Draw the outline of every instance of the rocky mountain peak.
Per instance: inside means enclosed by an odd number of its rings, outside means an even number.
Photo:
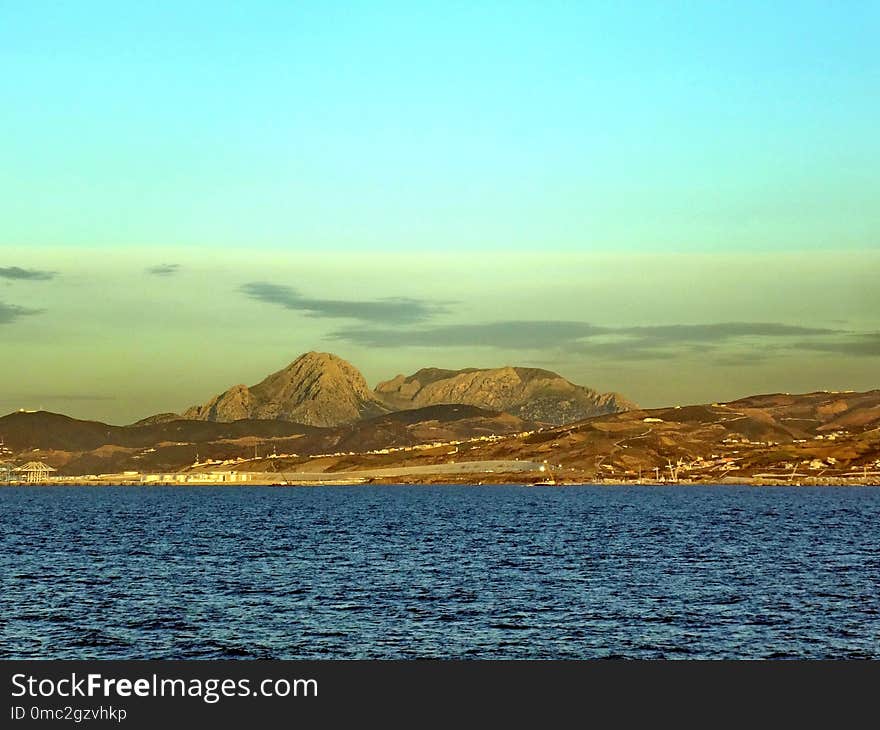
[[[183,414],[185,418],[215,421],[231,421],[245,418],[256,419],[286,420],[314,426],[339,426],[388,411],[368,386],[362,374],[348,362],[330,353],[309,352],[300,356],[286,367],[270,375],[254,386],[237,385],[203,405],[192,407]]]

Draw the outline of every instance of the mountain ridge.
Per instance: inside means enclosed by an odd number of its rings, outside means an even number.
[[[555,372],[537,368],[507,366],[499,368],[448,370],[433,368],[424,368],[409,376],[399,375],[392,379],[378,384],[375,390],[391,407],[403,409],[441,403],[459,403],[507,412],[525,419],[560,425],[596,416],[636,409],[637,405],[617,393],[601,393],[591,388],[572,383]]]
[[[200,405],[191,406],[180,416],[186,419],[225,422],[246,419],[291,421],[313,426],[330,427],[354,423],[386,413],[438,405],[470,405],[489,410],[506,412],[526,420],[558,425],[590,417],[629,410],[638,406],[617,393],[604,393],[570,382],[557,373],[543,369],[520,367],[446,369],[425,367],[410,376],[399,375],[370,389],[359,369],[334,354],[311,351],[299,356],[290,365],[268,376],[254,386],[235,385]],[[140,422],[166,421],[174,416],[160,414]]]

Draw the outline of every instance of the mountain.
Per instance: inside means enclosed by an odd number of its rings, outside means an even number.
[[[515,367],[505,367],[493,369],[446,370],[434,368],[423,369],[410,376],[400,375],[377,386],[375,393],[393,409],[416,408],[439,404],[464,404],[510,413],[526,420],[562,425],[592,417],[635,409],[636,405],[617,393],[601,393],[586,387],[573,384],[556,373],[542,369]]]
[[[255,386],[236,385],[202,405],[191,407],[182,414],[185,419],[226,422],[244,419],[277,420],[291,421],[311,426],[329,427],[350,423],[385,413],[389,410],[369,388],[363,376],[354,366],[333,354],[310,352],[299,357],[287,367],[269,376]]]

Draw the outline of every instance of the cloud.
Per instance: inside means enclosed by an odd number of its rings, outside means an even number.
[[[880,357],[880,332],[855,334],[846,338],[829,340],[799,342],[794,347],[801,350],[851,356],[866,357]]]
[[[686,324],[647,326],[599,326],[584,322],[558,320],[542,321],[522,321],[518,320],[476,324],[444,325],[418,329],[402,328],[344,328],[330,334],[329,338],[367,347],[485,347],[514,350],[543,350],[554,349],[572,354],[615,360],[653,360],[674,358],[683,355],[706,355],[722,350],[726,343],[747,338],[763,338],[767,343],[793,338],[824,337],[844,334],[838,330],[771,323],[734,322],[696,325]]]
[[[15,280],[42,281],[53,279],[57,274],[51,271],[31,269],[25,269],[15,266],[10,267],[0,267],[0,278]]]
[[[400,297],[366,301],[321,299],[304,297],[296,290],[291,287],[262,282],[252,282],[241,287],[241,291],[251,298],[262,302],[276,305],[287,309],[305,312],[307,316],[321,318],[346,318],[369,322],[400,324],[419,322],[446,311],[445,304],[416,299]]]
[[[546,349],[596,334],[603,331],[587,323],[560,321],[503,321],[494,323],[450,325],[412,330],[368,329],[350,328],[339,330],[331,334],[330,338],[370,347],[491,347],[503,349]]]
[[[27,308],[16,305],[6,304],[0,301],[0,324],[9,324],[21,317],[39,314],[45,310]]]
[[[695,351],[692,346],[684,348],[680,346],[674,349],[646,341],[642,339],[598,338],[597,339],[575,342],[561,343],[561,348],[568,353],[597,358],[625,361],[657,360],[670,359]]]
[[[172,275],[178,272],[181,267],[177,264],[161,264],[149,267],[145,271],[149,274],[159,276],[167,276]]]
[[[698,325],[682,324],[617,328],[615,332],[641,338],[646,341],[687,342],[717,342],[740,337],[785,337],[840,334],[840,330],[804,327],[772,323],[731,322],[727,323],[703,324]]]
[[[840,334],[839,330],[788,325],[777,323],[729,322],[705,324],[680,324],[608,328],[608,334],[612,336],[603,340],[569,344],[567,350],[580,354],[622,360],[666,359],[684,356],[717,356],[716,365],[751,365],[766,357],[767,347],[778,347],[780,343],[792,338],[823,337]],[[752,346],[747,350],[731,351],[729,346],[735,342],[756,338],[763,340],[760,348]]]

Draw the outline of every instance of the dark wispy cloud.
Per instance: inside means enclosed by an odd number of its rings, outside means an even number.
[[[181,267],[177,264],[161,264],[149,267],[145,271],[149,274],[159,276],[169,276],[178,272]]]
[[[583,355],[623,360],[666,359],[683,356],[697,357],[718,354],[730,364],[736,361],[742,364],[756,364],[760,352],[752,345],[742,358],[724,346],[737,341],[761,339],[763,349],[771,343],[776,347],[783,343],[790,342],[792,338],[823,337],[841,334],[839,330],[772,323],[729,322],[705,324],[680,324],[605,328],[605,336],[585,341],[566,343],[562,348]]]
[[[880,332],[876,333],[870,333],[854,334],[847,337],[816,341],[808,341],[800,342],[795,345],[797,349],[816,352],[865,357],[880,357]]]
[[[16,305],[8,304],[0,302],[0,324],[8,324],[13,322],[21,317],[39,314],[45,310],[27,308]]]
[[[387,324],[403,324],[419,322],[446,311],[446,304],[431,301],[401,297],[372,300],[343,300],[310,298],[302,295],[292,287],[262,282],[252,282],[241,287],[241,291],[251,298],[263,302],[306,313],[307,316],[323,318],[346,318],[367,322]]]
[[[401,347],[406,346],[429,347],[493,347],[503,349],[543,349],[555,347],[603,332],[603,330],[587,323],[563,321],[503,321],[491,323],[437,326],[415,330],[345,328],[332,333],[331,338],[369,347]]]
[[[515,350],[541,350],[554,349],[578,355],[615,360],[650,360],[667,359],[683,355],[698,356],[721,352],[726,344],[760,338],[766,343],[795,347],[802,343],[821,345],[826,338],[843,336],[847,333],[840,330],[769,323],[732,322],[695,325],[683,324],[648,326],[608,327],[573,321],[521,321],[517,320],[478,324],[444,325],[417,329],[403,328],[343,328],[330,334],[329,338],[367,347],[484,347]],[[855,344],[851,342],[850,347],[858,346],[868,351],[875,345],[871,342]]]
[[[615,328],[613,332],[651,341],[682,342],[717,342],[740,337],[786,337],[839,334],[840,330],[804,327],[773,323],[730,322],[698,325],[684,324]]]
[[[775,346],[757,348],[728,350],[713,348],[710,364],[722,367],[749,367],[765,363],[773,356],[787,349]]]
[[[560,349],[568,353],[595,358],[602,358],[612,360],[631,361],[671,359],[687,353],[694,353],[694,346],[683,346],[679,344],[677,348],[666,347],[657,343],[638,338],[622,338],[614,337],[606,338],[598,337],[594,339],[559,343]]]
[[[51,280],[56,277],[56,272],[43,270],[31,269],[26,269],[16,266],[10,267],[0,267],[0,278],[12,280],[37,281]]]

